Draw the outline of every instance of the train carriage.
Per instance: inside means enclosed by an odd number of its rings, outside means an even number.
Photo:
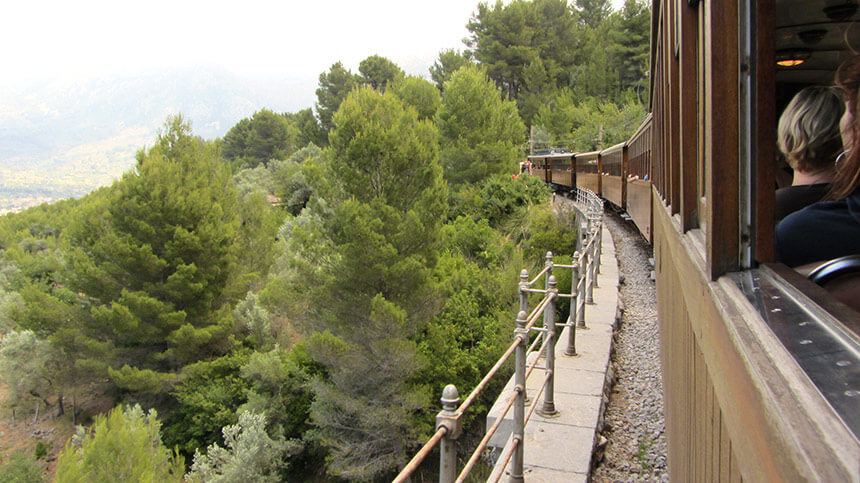
[[[625,173],[625,185],[626,189],[625,208],[645,238],[651,243],[651,198],[652,194],[651,179],[651,116],[649,115],[638,130],[627,143],[628,155],[627,169]]]
[[[848,328],[857,323],[857,313],[838,303],[806,279],[774,261],[774,204],[777,106],[784,106],[796,90],[813,83],[831,84],[837,65],[851,54],[845,40],[860,48],[859,36],[848,29],[858,9],[855,2],[768,0],[752,2],[681,1],[653,2],[652,75],[652,157],[658,165],[652,200],[653,232],[664,378],[670,474],[682,480],[716,479],[725,476],[754,480],[799,479],[854,481],[860,480],[860,397],[860,365],[857,336]]]
[[[629,141],[600,152],[576,153],[570,184],[590,189],[627,211],[654,249],[670,474],[677,481],[730,480],[778,481],[783,480],[860,481],[860,314],[796,271],[774,261],[774,221],[777,117],[794,93],[811,84],[832,85],[836,67],[860,47],[859,5],[856,0],[767,0],[731,2],[712,0],[654,0],[652,6],[651,75],[651,115]]]
[[[626,192],[626,185],[624,179],[627,168],[627,143],[620,143],[602,151],[600,155],[601,165],[601,195],[607,200],[622,209],[626,208],[625,198]]]
[[[590,190],[597,194],[601,194],[600,155],[598,151],[578,153],[575,156],[575,169],[577,182],[577,186]]]

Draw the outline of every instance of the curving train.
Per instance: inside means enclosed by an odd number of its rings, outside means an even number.
[[[860,49],[859,6],[857,0],[767,0],[728,2],[713,0],[652,0],[650,115],[629,141],[596,152],[536,154],[528,157],[534,174],[559,189],[584,186],[628,213],[654,250],[670,475],[677,481],[860,481],[860,308],[860,271],[856,262],[823,260],[813,279],[776,261],[774,242],[777,165],[776,131],[779,114],[798,90],[811,85],[832,85],[837,66]],[[850,295],[837,298],[832,280],[841,280]]]

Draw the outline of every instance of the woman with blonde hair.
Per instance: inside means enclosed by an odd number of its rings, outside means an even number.
[[[856,55],[843,62],[836,73],[836,83],[842,90],[846,109],[841,119],[840,128],[844,149],[837,162],[831,188],[826,201],[815,203],[786,217],[776,226],[776,251],[778,260],[792,267],[833,259],[844,256],[860,254],[860,103],[860,55]]]
[[[835,173],[834,162],[842,150],[843,144],[840,134],[839,122],[845,108],[836,88],[815,86],[805,88],[797,93],[781,115],[778,126],[778,144],[793,172],[792,185],[776,191],[775,217],[777,222],[790,214],[824,198],[828,192]]]

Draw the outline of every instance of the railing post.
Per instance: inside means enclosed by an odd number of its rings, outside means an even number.
[[[568,345],[565,352],[566,356],[577,356],[575,345],[579,295],[578,291],[579,277],[579,262],[580,254],[577,250],[574,254],[572,266],[571,289],[570,309],[568,318],[569,326],[569,330]]]
[[[549,375],[544,392],[544,400],[541,412],[542,416],[550,416],[557,413],[554,403],[554,379],[556,338],[555,331],[556,327],[555,323],[557,296],[557,282],[555,276],[550,276],[547,285],[547,295],[550,301],[544,312],[544,323],[546,339],[546,365]]]
[[[520,311],[528,313],[528,271],[525,269],[523,269],[520,274],[519,292],[520,294]]]
[[[600,275],[600,262],[602,254],[603,221],[602,218],[598,224],[597,233],[597,258],[598,262],[596,268],[596,273]],[[595,276],[595,284],[597,279]]]
[[[526,368],[526,352],[528,344],[528,332],[525,327],[528,314],[522,310],[518,315],[516,323],[517,327],[514,332],[515,337],[519,340],[516,351],[515,388],[518,392],[514,405],[513,424],[512,443],[516,442],[517,446],[514,452],[510,474],[511,481],[523,482],[524,478],[524,436],[525,414]]]
[[[552,276],[553,268],[553,255],[551,251],[548,251],[545,256],[545,266],[548,267],[545,277],[545,288],[548,287],[550,277]]]
[[[440,458],[439,483],[452,483],[456,480],[457,474],[456,462],[457,440],[461,431],[461,426],[459,414],[456,411],[460,401],[457,389],[454,385],[449,384],[443,390],[443,394],[441,400],[443,404],[443,408],[437,416],[436,421],[436,425],[437,431],[440,427],[444,426],[447,430],[440,443]]]
[[[586,271],[587,283],[585,288],[586,290],[586,303],[590,305],[594,305],[593,292],[594,281],[595,243],[596,241],[593,237],[589,250],[588,263],[586,266]]]
[[[547,251],[545,258],[545,266],[547,269],[545,276],[545,282],[544,287],[547,291],[547,296],[549,290],[550,280],[554,278],[552,274],[553,268],[553,255],[551,251]],[[548,341],[547,334],[548,333],[544,333],[543,338],[544,341]],[[545,329],[546,327],[546,315],[545,315],[544,324]],[[544,314],[547,312],[545,308]]]
[[[598,220],[595,227],[593,253],[591,272],[592,276],[592,287],[596,287],[599,288],[598,282],[598,278],[600,261],[600,246],[601,240],[599,236],[600,224]]]
[[[577,300],[579,306],[581,301],[581,308],[577,306],[578,315],[577,328],[586,328],[585,319],[585,305],[584,301],[587,290],[586,283],[587,285],[587,257],[588,253],[586,249],[581,255],[579,261],[579,267],[578,271],[582,282],[582,286],[581,290],[578,290]]]

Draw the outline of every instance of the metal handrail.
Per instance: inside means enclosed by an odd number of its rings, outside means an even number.
[[[525,382],[535,368],[545,369],[544,382],[538,388],[534,399],[545,398],[540,414],[554,414],[554,365],[556,338],[554,329],[558,325],[567,326],[570,332],[565,355],[576,356],[575,343],[576,328],[585,328],[585,306],[593,303],[592,291],[597,285],[601,252],[603,221],[603,201],[591,191],[575,188],[574,193],[575,203],[587,222],[586,236],[579,251],[575,252],[572,264],[553,264],[553,253],[547,253],[545,267],[530,282],[526,269],[520,273],[520,309],[512,343],[460,406],[456,389],[452,384],[446,387],[442,397],[443,409],[437,416],[437,430],[431,438],[403,469],[394,481],[406,481],[435,446],[441,442],[440,469],[440,482],[455,482],[456,444],[464,413],[512,355],[516,354],[515,386],[513,392],[495,423],[487,432],[456,479],[463,482],[510,410],[514,407],[514,427],[509,446],[505,450],[499,463],[488,481],[498,481],[513,458],[512,478],[522,479],[524,426],[538,406],[534,403],[526,416],[524,409],[526,394]],[[554,269],[572,269],[571,294],[559,294],[556,288],[556,279],[552,273]],[[571,298],[569,314],[564,324],[556,324],[555,317],[557,298]],[[544,294],[541,300],[529,313],[527,296],[531,293]],[[526,363],[527,354],[532,353],[539,343],[538,355],[530,365]],[[529,345],[528,334],[533,331],[543,334]],[[531,288],[545,275],[545,289]],[[538,360],[545,351],[546,367],[537,367]],[[535,324],[543,313],[544,327],[536,329]]]

